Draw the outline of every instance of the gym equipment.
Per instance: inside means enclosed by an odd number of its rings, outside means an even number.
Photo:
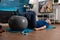
[[[13,16],[9,19],[8,24],[9,22],[9,27],[13,30],[22,30],[26,29],[28,25],[28,21],[25,17],[21,16]]]
[[[28,21],[28,28],[30,29],[34,29],[34,28],[36,25],[36,13],[33,11],[27,11],[27,12],[23,14],[22,12],[22,16],[26,17]]]

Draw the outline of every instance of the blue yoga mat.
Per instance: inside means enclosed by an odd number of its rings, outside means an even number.
[[[11,28],[6,28],[7,31],[10,32],[16,33],[14,32],[19,32],[24,35],[27,35],[29,33],[34,31],[34,30],[26,28],[25,30],[21,31],[22,30],[16,31],[9,29]],[[51,30],[49,29],[57,28],[55,27],[50,25],[47,29],[46,27],[46,30]]]
[[[25,30],[21,31],[22,30],[16,31],[9,29],[11,28],[7,28],[5,29],[9,32],[16,33],[14,32],[19,32],[24,35],[26,35],[31,32],[33,32],[33,30],[31,29],[26,28]]]
[[[56,28],[56,27],[50,25],[48,28],[45,29],[48,30]]]

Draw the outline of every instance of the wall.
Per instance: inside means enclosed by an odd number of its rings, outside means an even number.
[[[59,23],[60,21],[60,4],[57,9],[57,19]]]
[[[47,13],[50,14],[49,16],[53,15],[52,16],[54,17],[51,17],[52,19],[60,21],[59,17],[60,19],[60,6],[54,4],[53,9],[53,13]],[[35,2],[34,5],[33,9],[32,10],[36,12],[37,15],[40,15],[40,13],[38,13],[38,1],[33,1]]]
[[[29,4],[33,4],[33,6],[34,4],[33,9],[30,9],[36,12],[37,15],[38,13],[38,0],[30,0],[29,3]]]
[[[38,2],[43,1],[47,1],[45,0],[31,0],[34,2],[31,4],[34,4],[34,6],[32,10],[36,12],[37,15],[40,15],[40,13],[38,13],[38,5],[39,7]]]

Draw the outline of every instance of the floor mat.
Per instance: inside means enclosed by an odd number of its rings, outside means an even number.
[[[8,32],[10,32],[14,33],[19,32],[24,35],[26,35],[31,32],[33,32],[33,30],[32,29],[28,29],[28,28],[22,31],[21,30],[17,31],[11,30],[10,28],[6,28],[7,33]]]
[[[56,27],[50,25],[47,29],[46,27],[46,30],[55,29]]]
[[[21,34],[26,35],[29,33],[34,31],[34,30],[26,28],[25,30],[21,31],[22,30],[16,31],[9,29],[11,28],[6,28],[6,31],[14,33],[16,32],[20,32]],[[57,28],[53,26],[49,26],[49,27],[45,29],[48,30],[54,29]]]

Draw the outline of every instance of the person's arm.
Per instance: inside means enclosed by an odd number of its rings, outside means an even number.
[[[46,19],[46,22],[49,24],[51,24],[51,21],[48,19]]]

